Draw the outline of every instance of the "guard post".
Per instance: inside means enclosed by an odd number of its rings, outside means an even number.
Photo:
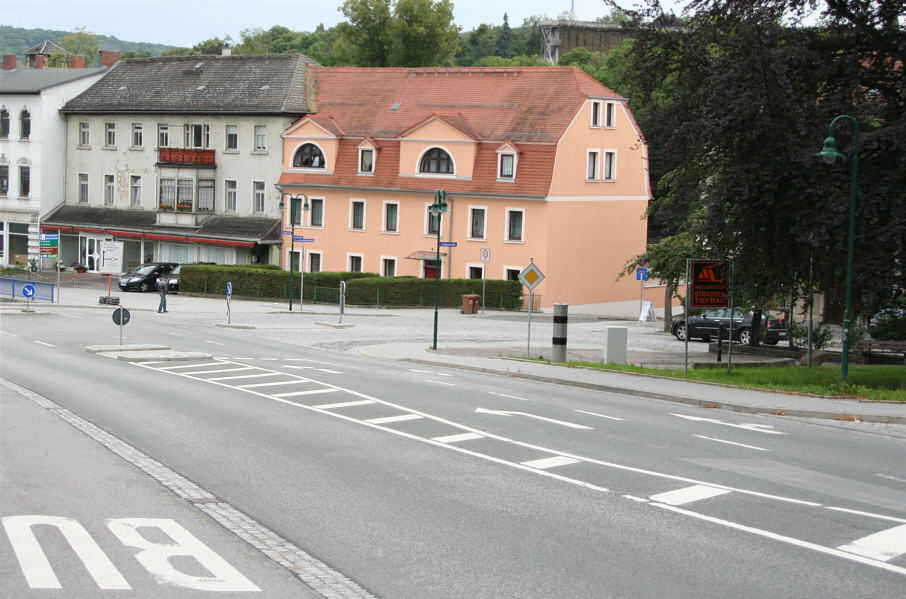
[[[553,307],[552,359],[554,362],[566,362],[567,346],[568,305],[569,304],[562,303],[555,303]]]

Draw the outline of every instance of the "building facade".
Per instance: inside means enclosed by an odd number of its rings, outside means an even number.
[[[536,291],[536,305],[569,304],[606,304],[631,314],[639,307],[637,284],[618,277],[626,261],[645,250],[646,224],[644,217],[650,195],[645,143],[625,100],[577,68],[567,67],[491,68],[318,68],[314,71],[317,109],[287,128],[283,135],[282,193],[295,200],[285,203],[284,230],[296,229],[296,236],[315,240],[302,246],[284,234],[282,264],[307,271],[366,271],[388,276],[433,277],[439,267],[444,278],[514,279],[531,261],[547,276]],[[448,211],[439,215],[430,212],[438,191],[444,194]]]
[[[226,55],[132,59],[119,62],[102,80],[61,108],[66,122],[65,203],[45,219],[41,229],[60,233],[64,259],[97,271],[104,241],[123,241],[123,267],[154,260],[182,262],[208,261],[227,264],[277,261],[279,252],[279,196],[274,187],[282,165],[281,132],[301,115],[312,111],[308,101],[310,59],[301,55],[235,56]]]
[[[106,69],[92,68],[53,69],[20,67],[13,54],[4,57],[4,69],[0,71],[0,233],[0,265],[26,267],[32,264],[41,266],[40,245],[40,221],[52,208],[63,201],[64,185],[63,165],[65,160],[66,130],[58,111],[67,101],[81,93],[101,77]]]

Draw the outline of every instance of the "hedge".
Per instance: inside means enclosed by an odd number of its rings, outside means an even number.
[[[304,300],[315,303],[338,303],[340,281],[346,281],[346,304],[351,305],[422,306],[434,306],[436,280],[413,277],[382,277],[372,273],[350,272],[321,272],[304,274]],[[231,282],[233,296],[275,299],[289,298],[290,273],[274,265],[184,265],[180,272],[180,292],[217,295],[225,294],[226,282]],[[486,280],[486,306],[498,309],[518,310],[522,308],[522,285],[516,281]],[[482,281],[474,279],[441,279],[439,287],[439,305],[445,307],[462,307],[462,294],[482,294]],[[301,273],[293,272],[293,293],[297,298]]]

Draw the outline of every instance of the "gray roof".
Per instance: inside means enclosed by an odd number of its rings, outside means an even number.
[[[70,52],[53,42],[48,40],[46,40],[30,49],[25,52],[25,56],[32,55],[45,55],[58,54],[71,55],[71,52]]]
[[[50,68],[39,69],[27,68],[26,69],[0,70],[0,93],[9,94],[36,94],[47,88],[105,72],[105,68],[64,69]]]
[[[280,220],[269,218],[212,215],[199,227],[193,228],[156,225],[156,213],[152,211],[125,210],[66,205],[62,205],[42,219],[42,224],[61,227],[81,227],[138,233],[196,237],[222,241],[241,241],[265,244],[278,243],[281,238]]]
[[[131,59],[120,61],[100,80],[61,109],[62,113],[86,113],[103,114],[120,113],[195,114],[199,113],[297,115],[315,112],[314,74],[306,66],[316,64],[309,57],[299,54],[279,55],[189,56]]]

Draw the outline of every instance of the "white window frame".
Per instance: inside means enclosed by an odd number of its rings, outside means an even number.
[[[397,256],[388,256],[382,255],[380,258],[381,269],[380,274],[383,277],[393,277],[398,276],[398,266],[399,262]],[[394,274],[387,274],[386,270],[386,263],[392,261],[393,265]]]
[[[617,180],[617,150],[604,150],[602,161],[603,161],[601,174],[602,176],[602,180],[612,182]]]
[[[346,272],[365,272],[364,265],[364,254],[360,253],[348,252],[346,260]],[[352,258],[358,258],[360,262],[360,270],[356,271],[352,271],[352,263],[351,265]]]
[[[116,193],[116,176],[113,174],[104,174],[104,196],[103,205],[106,207],[115,205]]]
[[[417,158],[415,169],[416,176],[428,178],[442,178],[451,179],[456,177],[457,167],[453,154],[445,147],[438,145],[433,145],[424,149]],[[421,166],[422,160],[427,153],[436,149],[440,149],[446,153],[452,166],[452,173],[445,173],[425,171],[421,171]]]
[[[505,211],[506,216],[504,226],[505,224],[504,237],[505,243],[525,243],[526,231],[526,227],[525,208],[506,208]],[[510,228],[511,215],[515,213],[521,213],[521,225],[520,229],[521,237],[520,239],[514,239],[510,237]]]
[[[467,228],[466,235],[466,240],[482,241],[487,241],[488,221],[488,206],[474,206],[470,205],[468,211],[468,219],[466,224]],[[479,237],[473,236],[473,213],[479,210],[483,212],[483,218],[482,222],[483,232],[483,236]]]
[[[265,182],[261,180],[252,180],[252,212],[256,214],[261,214],[266,211],[266,207],[265,203],[266,199],[266,192],[265,194],[266,187]]]
[[[238,208],[238,180],[232,179],[224,179],[224,211],[228,213],[236,213]],[[232,188],[230,188],[230,184],[232,184]]]
[[[215,209],[216,199],[216,181],[212,178],[199,178],[196,183],[197,186],[194,207],[195,212],[213,213]],[[207,205],[209,199],[210,202],[209,208]],[[211,196],[208,198],[208,193]]]
[[[587,149],[587,157],[585,166],[586,168],[586,181],[600,181],[600,151],[596,149]]]
[[[374,148],[370,147],[362,147],[358,149],[358,153],[357,174],[364,175],[373,175],[375,171],[376,153]],[[370,170],[363,170],[362,167],[363,162],[362,160],[365,152],[371,153],[371,166]]]
[[[309,199],[310,209],[308,212],[308,227],[323,229],[325,225],[325,216],[326,202],[324,197],[314,197]],[[315,202],[318,202],[321,207],[320,214],[321,221],[320,224],[313,224],[313,221],[315,213]]]
[[[112,122],[105,122],[104,125],[105,125],[104,148],[110,149],[116,147],[116,123]]]
[[[90,122],[79,122],[79,148],[90,148]]]
[[[365,199],[359,198],[350,198],[349,209],[348,231],[362,232],[366,231],[367,204]],[[355,204],[362,204],[362,225],[359,229],[354,226],[355,222]]]
[[[464,277],[465,279],[474,280],[479,280],[483,279],[486,273],[484,263],[465,263]],[[481,270],[482,276],[477,279],[471,279],[470,274],[470,270],[473,268],[477,268]]]
[[[253,153],[267,153],[267,129],[266,125],[254,125]]]
[[[310,250],[305,253],[308,257],[307,272],[323,272],[323,252],[319,250],[314,251]],[[319,263],[317,271],[312,270],[312,257],[317,255]]]
[[[617,102],[606,102],[604,108],[604,115],[603,124],[604,128],[612,129],[616,128],[616,116]]]
[[[184,149],[206,149],[210,148],[210,125],[206,124],[190,123],[184,125]],[[200,137],[200,145],[195,144],[196,130]]]
[[[326,172],[327,168],[327,154],[321,145],[313,141],[305,141],[297,146],[293,152],[290,163],[290,168],[312,172]],[[300,154],[301,150],[305,147],[310,145],[317,149],[320,154],[320,158],[323,160],[323,164],[317,166],[309,165],[305,165],[295,166],[295,157]]]
[[[396,201],[383,201],[382,208],[382,233],[393,234],[398,235],[400,231],[400,202]],[[395,218],[395,228],[391,229],[387,228],[387,224],[388,210],[389,206],[395,206],[396,211]]]
[[[497,181],[510,182],[515,181],[518,157],[514,152],[498,152],[497,177],[496,176]],[[503,175],[502,170],[504,157],[510,157],[512,160],[512,176],[507,176]]]
[[[157,127],[157,140],[158,148],[169,148],[169,128],[168,124],[161,124],[159,123]]]
[[[510,280],[508,277],[510,272],[515,272],[517,276],[520,273],[524,270],[524,267],[515,266],[507,265],[503,265],[502,278],[504,280]],[[512,280],[518,280],[518,278]]]
[[[78,173],[77,182],[78,180],[77,197],[77,203],[88,205],[90,202],[90,184],[89,186],[90,179],[88,173]]]
[[[131,142],[130,149],[143,149],[143,128],[142,123],[131,123]]]
[[[602,102],[598,100],[592,100],[590,108],[590,128],[602,128]]]
[[[437,237],[437,232],[432,232],[430,227],[433,215],[432,216],[431,209],[432,203],[425,203],[424,235],[427,237]],[[438,217],[438,227],[440,231],[440,237],[444,238],[443,229],[443,218],[446,213],[441,213]]]
[[[130,207],[137,208],[142,207],[142,177],[139,175],[130,175]]]
[[[225,153],[239,153],[239,128],[238,124],[226,124],[225,127],[224,150]],[[234,142],[232,146],[230,143],[232,137]],[[231,133],[230,129],[233,128],[235,132]]]
[[[23,198],[28,198],[31,194],[31,164],[26,162],[25,164],[19,164],[17,169],[19,180],[19,184],[18,197]]]

